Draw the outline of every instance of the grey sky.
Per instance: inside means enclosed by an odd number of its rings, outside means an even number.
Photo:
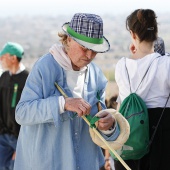
[[[168,0],[1,0],[0,3],[0,17],[19,15],[54,15],[52,16],[58,15],[62,15],[73,14],[79,12],[83,12],[94,13],[102,15],[106,14],[110,14],[114,15],[118,14],[129,13],[138,8],[149,8],[155,10],[156,13],[159,13],[170,12],[170,9],[168,4],[167,6]]]

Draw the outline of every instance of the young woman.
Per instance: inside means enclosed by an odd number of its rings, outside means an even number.
[[[170,58],[164,54],[161,58],[159,53],[154,52],[154,42],[157,38],[158,30],[156,15],[154,11],[150,9],[137,9],[128,16],[126,20],[126,28],[130,33],[131,37],[131,41],[130,50],[132,54],[130,58],[123,58],[118,61],[116,68],[115,75],[116,81],[119,88],[119,105],[130,93],[130,87],[132,92],[136,92],[145,102],[147,106],[149,115],[149,126],[150,138],[151,138],[163,110],[168,99],[170,91]],[[153,170],[168,169],[169,165],[170,147],[169,149],[170,133],[170,102],[168,102],[162,118],[150,147],[149,153],[139,160],[127,160],[126,163],[130,166],[132,170]],[[115,161],[115,170],[123,170],[124,168],[119,161]],[[130,82],[130,84],[128,80],[128,73]],[[148,69],[147,75],[145,74]],[[139,85],[138,91],[136,90]],[[142,80],[143,76],[144,77],[143,82]]]

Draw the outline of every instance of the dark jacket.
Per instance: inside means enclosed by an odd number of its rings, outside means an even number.
[[[1,75],[0,80],[0,134],[12,134],[16,136],[17,137],[19,133],[20,125],[16,123],[15,118],[15,109],[17,104],[19,100],[26,81],[28,75],[28,71],[24,70],[18,74],[12,75],[9,74],[9,71],[6,71]]]

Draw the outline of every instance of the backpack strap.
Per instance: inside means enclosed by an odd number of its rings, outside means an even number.
[[[136,92],[140,86],[143,81],[151,66],[154,60],[160,57],[159,55],[158,57],[154,58],[151,62],[143,77],[137,88],[135,92],[136,94]],[[129,84],[130,88],[130,92],[132,93],[131,85],[130,80],[129,74],[128,71],[126,64],[126,57],[125,60],[125,67],[127,72]]]
[[[125,66],[128,78],[130,89],[130,93],[132,93],[131,85],[130,80],[129,74],[128,71],[126,64],[126,58],[124,58],[125,60]]]
[[[153,134],[152,135],[152,136],[149,142],[148,147],[149,148],[151,144],[152,143],[154,138],[159,125],[161,120],[163,116],[163,114],[166,108],[168,101],[170,97],[170,92],[169,95],[166,101],[165,105],[163,109],[160,117],[157,124]]]

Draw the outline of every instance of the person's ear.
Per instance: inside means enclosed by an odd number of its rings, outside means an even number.
[[[72,38],[68,36],[67,38],[67,42],[69,42],[70,43],[72,39]]]
[[[72,38],[68,36],[67,39],[67,47],[69,47],[72,40]]]

